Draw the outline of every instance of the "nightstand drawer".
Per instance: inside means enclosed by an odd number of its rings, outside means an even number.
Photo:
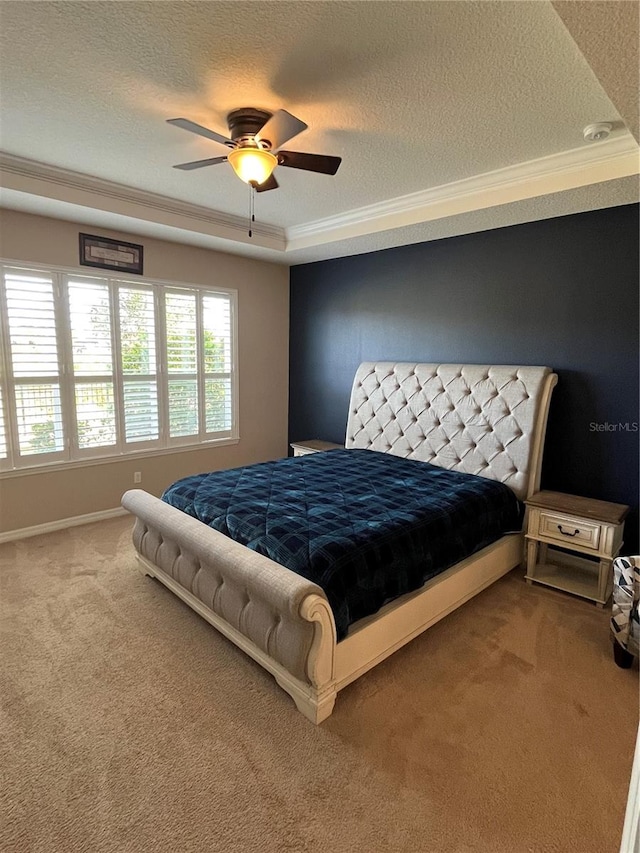
[[[601,524],[587,522],[583,519],[575,518],[570,516],[540,512],[539,535],[562,543],[567,547],[577,544],[584,548],[589,548],[598,551],[600,540]]]

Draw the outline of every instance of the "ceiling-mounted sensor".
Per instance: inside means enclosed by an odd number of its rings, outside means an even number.
[[[585,140],[590,142],[597,141],[601,141],[605,139],[609,136],[612,129],[612,124],[605,122],[591,124],[585,127],[583,131],[583,136]]]

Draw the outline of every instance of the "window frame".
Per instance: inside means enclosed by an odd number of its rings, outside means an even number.
[[[238,406],[238,294],[236,289],[224,287],[155,279],[119,272],[83,269],[0,258],[0,402],[5,430],[6,458],[0,458],[0,478],[45,470],[62,469],[231,444],[239,442]],[[64,446],[64,450],[21,455],[18,437],[15,386],[20,384],[13,375],[10,335],[4,277],[6,271],[50,276],[53,282],[56,334]],[[116,444],[80,449],[76,420],[75,387],[79,384],[96,382],[100,377],[75,375],[73,367],[73,349],[68,292],[70,280],[105,281],[108,288],[112,366]],[[155,377],[158,411],[158,439],[126,441],[124,388],[127,381],[147,381],[147,375],[129,375],[123,370],[120,327],[120,288],[149,291],[153,294],[155,341]],[[196,294],[196,370],[198,394],[198,434],[171,438],[169,432],[169,412],[168,379],[172,376],[167,372],[165,296],[169,291]],[[204,389],[208,377],[204,355],[203,298],[207,295],[221,296],[229,303],[231,429],[206,433],[206,404]]]

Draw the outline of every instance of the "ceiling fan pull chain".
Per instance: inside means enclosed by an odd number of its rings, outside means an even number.
[[[249,237],[252,237],[252,224],[255,220],[254,208],[255,206],[255,186],[256,186],[254,182],[249,182],[249,190],[250,194],[249,201],[249,229],[248,233]]]

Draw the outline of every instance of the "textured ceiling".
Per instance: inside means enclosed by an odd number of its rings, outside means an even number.
[[[636,139],[640,141],[640,102],[638,88],[640,72],[639,52],[640,32],[640,4],[635,0],[616,2],[609,0],[590,0],[584,3],[573,0],[554,0],[553,6],[565,24],[598,78]]]
[[[173,164],[218,155],[207,140],[166,125],[165,119],[182,115],[226,134],[226,113],[244,105],[275,111],[283,107],[307,122],[309,129],[286,145],[290,149],[342,156],[344,162],[335,178],[278,168],[279,190],[256,197],[256,218],[272,227],[286,229],[584,146],[582,128],[593,121],[610,121],[615,135],[626,136],[635,84],[627,81],[624,62],[619,76],[610,52],[603,59],[592,39],[602,20],[586,13],[586,7],[633,5],[574,1],[567,12],[547,2],[267,2],[96,2],[0,2],[1,149],[6,153],[32,161],[100,179],[239,218],[247,215],[248,191],[226,164],[187,173],[171,169]],[[45,212],[37,192],[28,200],[8,191],[2,204]],[[591,193],[590,207],[627,202],[635,194],[627,187],[611,202],[612,186],[602,190],[603,204]],[[353,243],[353,252],[389,243],[388,235],[374,243]],[[628,45],[629,15],[610,19],[625,30],[624,43]],[[505,217],[494,208],[486,217],[487,228]],[[609,49],[617,44],[614,25],[605,39]],[[48,197],[46,212],[55,212],[55,199]],[[319,257],[332,254],[325,245]]]

